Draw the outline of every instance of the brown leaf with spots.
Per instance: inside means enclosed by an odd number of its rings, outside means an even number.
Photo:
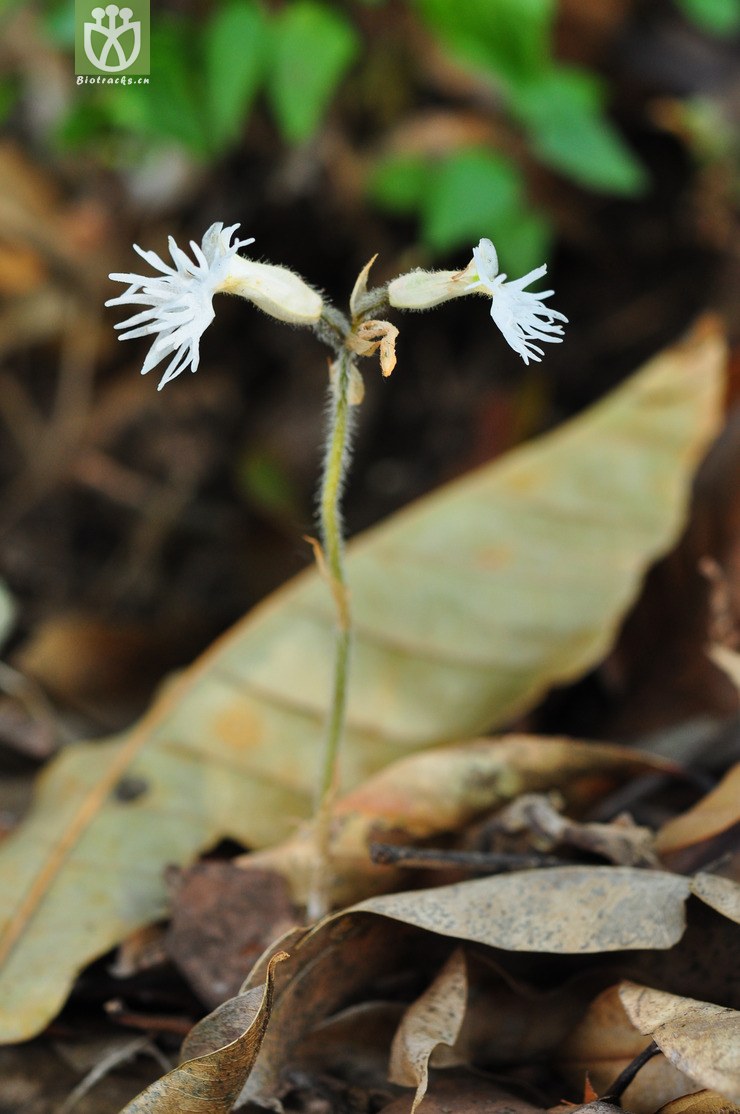
[[[583,954],[638,949],[670,949],[681,937],[685,927],[685,901],[690,892],[688,880],[668,873],[627,867],[563,866],[542,871],[530,870],[482,878],[440,887],[371,898],[354,907],[354,911],[372,912],[447,936],[509,950],[570,954]]]
[[[691,881],[691,890],[694,895],[721,915],[740,924],[740,884],[724,877],[700,872]]]
[[[702,1087],[716,1091],[733,1102],[740,1102],[740,1012],[714,1004],[678,996],[629,982],[621,984],[619,993],[627,1015],[638,1030],[655,1041],[669,1061]]]
[[[121,1114],[229,1114],[254,1064],[270,1019],[273,997],[273,973],[276,966],[289,957],[280,951],[270,959],[263,988],[254,988],[226,1002],[193,1029],[184,1043],[182,1051],[185,1061],[151,1085],[125,1107]]]
[[[427,1091],[430,1058],[438,1044],[452,1046],[457,1038],[464,1018],[467,999],[467,979],[465,953],[459,947],[452,954],[429,987],[408,1009],[401,1022],[392,1044],[389,1071],[390,1082],[417,1088],[410,1110],[414,1114]]]
[[[703,1090],[698,1092],[680,1097],[663,1106],[656,1114],[740,1114],[740,1106],[734,1103],[715,1092],[708,1090]]]

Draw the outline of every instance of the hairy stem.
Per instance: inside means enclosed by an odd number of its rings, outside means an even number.
[[[344,564],[344,544],[341,515],[341,495],[348,462],[352,418],[349,394],[351,358],[346,349],[338,357],[330,390],[330,404],[326,454],[319,501],[319,512],[324,569],[334,599],[336,611],[336,634],[331,701],[329,710],[315,811],[314,826],[317,852],[316,871],[311,887],[307,912],[310,919],[315,919],[327,912],[331,879],[330,849],[332,813],[338,785],[338,763],[346,716],[348,672],[351,642],[351,620]]]

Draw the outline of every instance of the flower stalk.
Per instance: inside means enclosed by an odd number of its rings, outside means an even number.
[[[352,364],[350,352],[345,348],[338,356],[330,383],[330,403],[326,452],[319,499],[319,511],[323,564],[335,604],[336,614],[336,634],[332,688],[315,804],[314,827],[316,846],[315,876],[312,882],[307,913],[309,919],[316,919],[328,911],[330,899],[331,829],[333,808],[338,788],[339,755],[345,728],[351,643],[351,616],[344,558],[344,542],[341,512],[341,496],[347,469],[353,416],[351,401]]]

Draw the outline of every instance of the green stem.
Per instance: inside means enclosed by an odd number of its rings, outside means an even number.
[[[310,920],[327,912],[331,881],[330,843],[333,806],[338,786],[338,760],[346,721],[347,687],[351,641],[351,621],[344,563],[344,547],[340,502],[349,455],[348,450],[352,424],[349,392],[351,355],[345,350],[337,358],[335,376],[331,384],[331,391],[327,449],[321,486],[319,511],[323,560],[336,608],[336,633],[332,690],[315,811],[314,826],[317,850],[316,873],[311,886],[307,912]]]

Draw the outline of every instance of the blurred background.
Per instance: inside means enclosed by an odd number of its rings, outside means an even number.
[[[118,728],[141,710],[161,676],[190,659],[265,594],[309,563],[326,386],[326,353],[312,335],[280,325],[237,299],[218,298],[216,320],[203,338],[201,367],[157,392],[157,376],[140,377],[146,341],[118,345],[112,325],[125,315],[102,304],[119,291],[107,273],[144,269],[131,244],[165,253],[168,233],[184,245],[216,220],[239,224],[256,258],[291,266],[343,308],[361,266],[379,252],[373,275],[379,284],[412,267],[463,267],[481,235],[493,239],[510,278],[547,261],[556,307],[570,317],[565,344],[549,347],[543,364],[526,367],[493,328],[484,303],[465,299],[430,313],[400,317],[399,366],[387,381],[370,361],[345,512],[351,535],[429,490],[581,410],[684,331],[703,309],[719,310],[737,341],[740,282],[739,0],[153,0],[150,85],[112,87],[75,84],[73,0],[3,1],[0,41],[0,568],[17,612],[9,659],[33,685],[0,704],[0,739],[34,761],[58,745],[59,722],[43,712],[50,696],[88,733]],[[609,730],[603,674],[579,700],[577,716],[557,697],[542,721],[562,729]],[[730,442],[716,483],[725,491],[739,455]],[[713,699],[699,677],[693,714]],[[608,683],[627,685],[624,665]],[[642,727],[667,717],[643,712]]]

